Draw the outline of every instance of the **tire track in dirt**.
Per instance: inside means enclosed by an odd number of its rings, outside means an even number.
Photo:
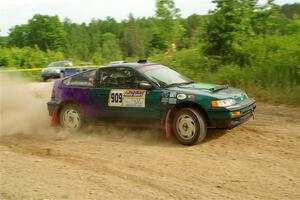
[[[186,147],[179,144],[174,140],[169,141],[163,138],[160,133],[155,130],[136,130],[107,127],[90,127],[84,132],[73,135],[49,128],[49,118],[40,118],[39,120],[47,120],[40,124],[38,129],[22,129],[18,131],[0,135],[0,199],[137,199],[300,199],[300,134],[300,108],[281,105],[269,105],[259,103],[255,119],[232,130],[210,130],[204,143],[191,147]],[[50,85],[46,87],[42,83],[26,85],[26,89],[31,88],[32,95],[36,98],[40,105],[45,106]],[[34,112],[46,112],[46,110],[37,110]],[[14,109],[12,115],[19,114]],[[40,121],[33,120],[33,125]]]

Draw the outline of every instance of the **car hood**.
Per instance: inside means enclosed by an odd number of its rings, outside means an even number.
[[[247,98],[248,98],[246,94],[246,93],[241,90],[236,88],[230,87],[227,85],[223,85],[204,83],[194,83],[186,85],[169,88],[172,91],[174,91],[188,95],[194,95],[200,98],[205,97],[215,99],[233,99],[238,103],[242,101]]]

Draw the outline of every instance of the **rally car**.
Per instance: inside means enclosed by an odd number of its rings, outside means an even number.
[[[72,76],[57,80],[54,85],[51,100],[47,103],[49,112],[52,117],[52,122],[59,125],[64,128],[72,131],[76,131],[83,127],[87,122],[112,122],[115,124],[123,122],[138,125],[145,124],[154,127],[162,127],[165,131],[166,136],[174,135],[181,144],[188,145],[192,145],[203,141],[206,136],[207,128],[223,128],[230,129],[248,120],[252,116],[256,106],[255,100],[248,97],[246,93],[241,90],[224,85],[201,83],[195,82],[188,78],[167,67],[160,64],[143,62],[131,63],[116,62],[107,66],[86,71]]]

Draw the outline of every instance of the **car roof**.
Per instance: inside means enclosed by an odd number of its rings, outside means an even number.
[[[66,62],[72,62],[70,61],[64,60],[66,61],[54,61],[50,63],[53,63]]]
[[[158,64],[156,63],[131,63],[123,62],[125,63],[109,64],[103,67],[113,68],[114,67],[127,67],[131,68],[136,69],[147,66],[156,65]]]
[[[89,69],[85,71],[77,73],[77,74],[81,74],[86,72],[100,69],[107,68],[111,68],[124,67],[128,67],[133,69],[137,69],[136,70],[143,67],[147,66],[156,65],[161,65],[158,63],[132,63],[122,62],[124,63],[110,64],[106,65],[102,67],[98,67],[91,69]],[[73,75],[72,75],[70,76],[75,76]]]

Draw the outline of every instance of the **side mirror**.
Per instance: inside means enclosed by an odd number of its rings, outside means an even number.
[[[143,81],[139,82],[139,88],[146,90],[151,90],[153,87],[151,84],[146,81]]]

